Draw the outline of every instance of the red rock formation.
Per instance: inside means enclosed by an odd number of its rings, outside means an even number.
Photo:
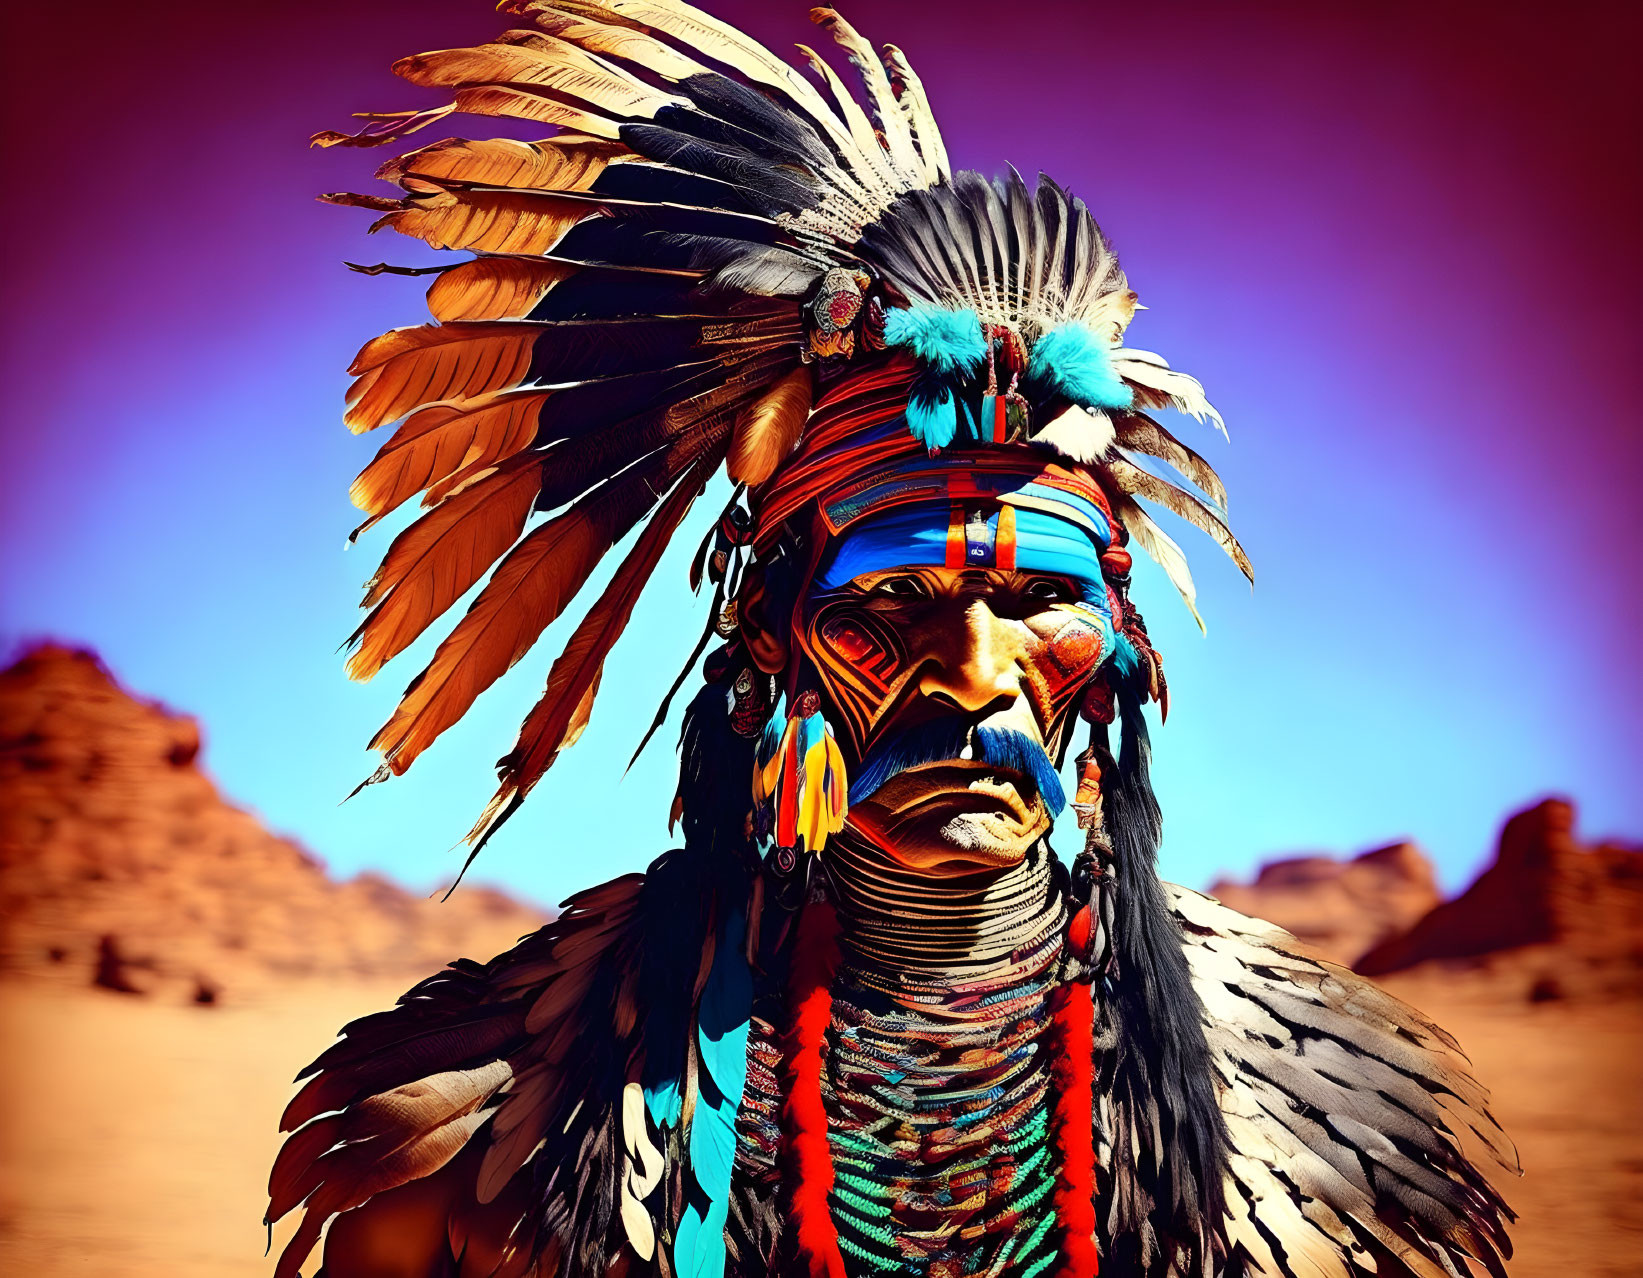
[[[1254,882],[1246,885],[1224,880],[1214,883],[1209,892],[1232,908],[1275,923],[1299,937],[1324,956],[1349,966],[1369,948],[1407,929],[1442,901],[1430,862],[1416,846],[1406,842],[1371,851],[1345,862],[1322,856],[1297,857],[1264,864]]]
[[[1491,972],[1535,998],[1643,993],[1643,850],[1607,843],[1588,848],[1575,839],[1575,811],[1570,803],[1552,798],[1512,817],[1503,829],[1495,862],[1459,897],[1438,906],[1406,932],[1374,946],[1356,965],[1361,972],[1379,974],[1431,964]]]
[[[154,992],[207,1004],[273,980],[297,977],[421,975],[458,956],[488,957],[542,923],[542,914],[493,891],[464,888],[443,904],[420,898],[372,874],[337,884],[299,845],[267,832],[254,816],[226,802],[197,764],[202,739],[196,722],[127,695],[90,652],[43,644],[0,674],[0,972],[46,974],[114,990]]]

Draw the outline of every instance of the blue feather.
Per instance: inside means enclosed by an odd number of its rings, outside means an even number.
[[[979,369],[987,350],[982,334],[980,318],[975,310],[951,310],[923,305],[915,305],[909,308],[891,308],[885,312],[885,341],[888,346],[907,349],[922,363],[932,370],[946,375],[974,373]]]
[[[747,1048],[752,998],[752,977],[744,952],[746,917],[737,909],[726,919],[698,1008],[699,1092],[688,1139],[689,1164],[700,1194],[692,1194],[675,1236],[674,1267],[680,1278],[722,1278],[726,1259],[724,1237],[736,1143],[735,1122],[745,1089]]]
[[[682,1109],[682,1097],[679,1080],[675,1078],[655,1087],[647,1086],[643,1090],[646,1106],[652,1122],[659,1128],[670,1128],[678,1123]]]
[[[906,421],[911,432],[928,450],[948,447],[955,437],[957,429],[957,415],[951,393],[943,388],[932,398],[917,396],[909,399],[906,412]]]
[[[1123,678],[1130,678],[1139,668],[1139,656],[1130,639],[1121,632],[1117,632],[1113,658],[1114,667]]]
[[[1133,392],[1113,368],[1110,345],[1084,323],[1071,320],[1050,329],[1034,345],[1028,370],[1028,379],[1043,389],[1055,392],[1084,407],[1102,409],[1127,409],[1133,405]]]

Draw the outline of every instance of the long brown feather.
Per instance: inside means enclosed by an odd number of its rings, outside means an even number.
[[[396,73],[415,85],[433,88],[463,88],[482,85],[539,86],[576,98],[605,116],[651,118],[662,106],[686,105],[684,100],[649,86],[574,45],[541,32],[515,33],[530,43],[493,43],[470,48],[442,50],[403,58],[393,66]]]
[[[517,385],[529,369],[533,343],[541,330],[527,322],[458,323],[397,328],[366,343],[347,370],[356,379],[348,393],[344,422],[357,433],[391,422],[420,405],[455,398],[472,399]]]
[[[676,486],[644,528],[634,546],[551,669],[544,694],[523,723],[517,743],[500,765],[501,785],[467,837],[477,851],[546,772],[591,709],[590,690],[599,677],[605,659],[626,626],[638,599],[667,543],[721,459],[717,448],[702,456]]]
[[[527,447],[535,433],[538,419],[550,391],[514,391],[481,400],[432,405],[409,416],[350,487],[350,499],[372,517],[355,532],[362,532],[415,494],[474,465],[491,466]]]
[[[1224,510],[1227,504],[1227,495],[1224,485],[1209,463],[1160,424],[1144,414],[1131,412],[1118,415],[1115,419],[1117,442],[1121,445],[1165,461],[1197,486],[1214,502]]]
[[[354,635],[359,645],[347,664],[351,678],[367,680],[466,592],[517,539],[541,485],[541,471],[536,457],[518,454],[500,465],[495,472],[420,518],[396,538],[377,573],[368,584],[363,606],[374,609]]]
[[[500,565],[458,625],[440,645],[428,667],[412,683],[394,714],[370,742],[393,772],[401,775],[422,751],[465,713],[477,696],[518,661],[575,596],[604,555],[635,525],[683,463],[678,455],[698,456],[701,444],[687,441],[610,481],[528,535]]]
[[[414,194],[406,199],[384,203],[380,198],[343,193],[324,194],[320,200],[331,204],[389,210],[370,229],[376,231],[386,227],[428,243],[432,248],[499,254],[541,255],[551,252],[567,232],[579,222],[601,212],[601,205],[582,199],[559,199],[548,193],[477,190],[451,191],[423,179],[409,179]]]
[[[599,561],[636,520],[650,500],[647,489],[632,480],[602,489],[529,534],[501,564],[452,633],[441,643],[427,669],[414,682],[388,722],[371,741],[370,748],[380,750],[394,773],[403,773],[439,734],[457,721],[482,691],[514,665],[569,603]]]
[[[453,109],[466,114],[513,118],[548,124],[614,141],[619,137],[620,127],[618,123],[592,111],[561,101],[543,90],[495,84],[459,88],[454,95]]]
[[[530,17],[539,27],[553,35],[576,44],[591,52],[632,62],[673,82],[695,75],[706,73],[709,68],[676,49],[640,31],[612,22],[613,15],[570,12],[571,5],[547,3],[543,0],[527,0],[523,3],[508,3],[503,6],[506,11]]]
[[[508,139],[446,139],[387,161],[375,173],[379,179],[403,185],[409,178],[452,180],[479,186],[537,190],[586,191],[608,164],[632,155],[621,142],[599,137],[566,133],[544,141],[525,142]]]
[[[813,397],[814,379],[810,368],[801,365],[776,382],[754,403],[745,410],[738,421],[727,459],[728,474],[734,482],[751,486],[763,483],[795,446],[809,414]]]
[[[428,290],[427,301],[434,318],[442,322],[494,320],[520,318],[526,315],[558,284],[581,268],[571,263],[530,258],[480,257],[440,273]]]

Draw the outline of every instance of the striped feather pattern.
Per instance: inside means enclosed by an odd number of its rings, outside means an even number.
[[[1221,1099],[1233,1152],[1229,1180],[1229,1234],[1235,1260],[1252,1276],[1335,1278],[1448,1278],[1480,1267],[1501,1278],[1512,1250],[1504,1227],[1514,1216],[1479,1167],[1482,1162],[1521,1175],[1515,1153],[1488,1109],[1488,1094],[1474,1080],[1456,1042],[1415,1010],[1338,965],[1313,957],[1291,935],[1184,888],[1168,886],[1222,1086]],[[1108,1115],[1108,1122],[1145,1120]]]

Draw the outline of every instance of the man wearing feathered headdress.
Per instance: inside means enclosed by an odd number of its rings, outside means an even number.
[[[1460,1275],[1473,1260],[1502,1276],[1510,1213],[1467,1153],[1473,1138],[1511,1157],[1452,1041],[1418,1014],[1272,928],[1160,880],[1144,705],[1169,706],[1162,665],[1129,594],[1134,548],[1157,560],[1192,607],[1185,557],[1139,503],[1160,505],[1206,530],[1248,574],[1215,472],[1150,414],[1168,408],[1220,425],[1197,382],[1123,340],[1137,300],[1085,205],[1054,184],[953,173],[919,81],[895,47],[876,51],[832,10],[813,12],[859,73],[861,100],[808,48],[812,82],[734,29],[676,0],[508,0],[523,26],[484,46],[405,58],[395,70],[454,99],[319,142],[376,146],[459,111],[557,126],[546,141],[443,140],[385,164],[402,197],[328,196],[378,209],[395,229],[474,256],[439,271],[428,294],[436,324],[393,331],[360,352],[346,420],[356,431],[401,423],[353,487],[371,525],[420,491],[431,509],[396,538],[369,589],[350,670],[368,678],[496,566],[373,744],[399,774],[558,618],[617,542],[638,533],[551,670],[472,837],[477,851],[588,722],[604,665],[660,555],[721,466],[736,486],[694,561],[693,584],[712,588],[702,687],[686,709],[675,813],[685,842],[648,868],[571,898],[560,918],[489,963],[459,961],[345,1032],[306,1072],[271,1181],[271,1219],[306,1208],[278,1274],[293,1276],[321,1237],[328,1277],[667,1274]],[[1069,864],[1046,841],[1069,802],[1086,837]]]

